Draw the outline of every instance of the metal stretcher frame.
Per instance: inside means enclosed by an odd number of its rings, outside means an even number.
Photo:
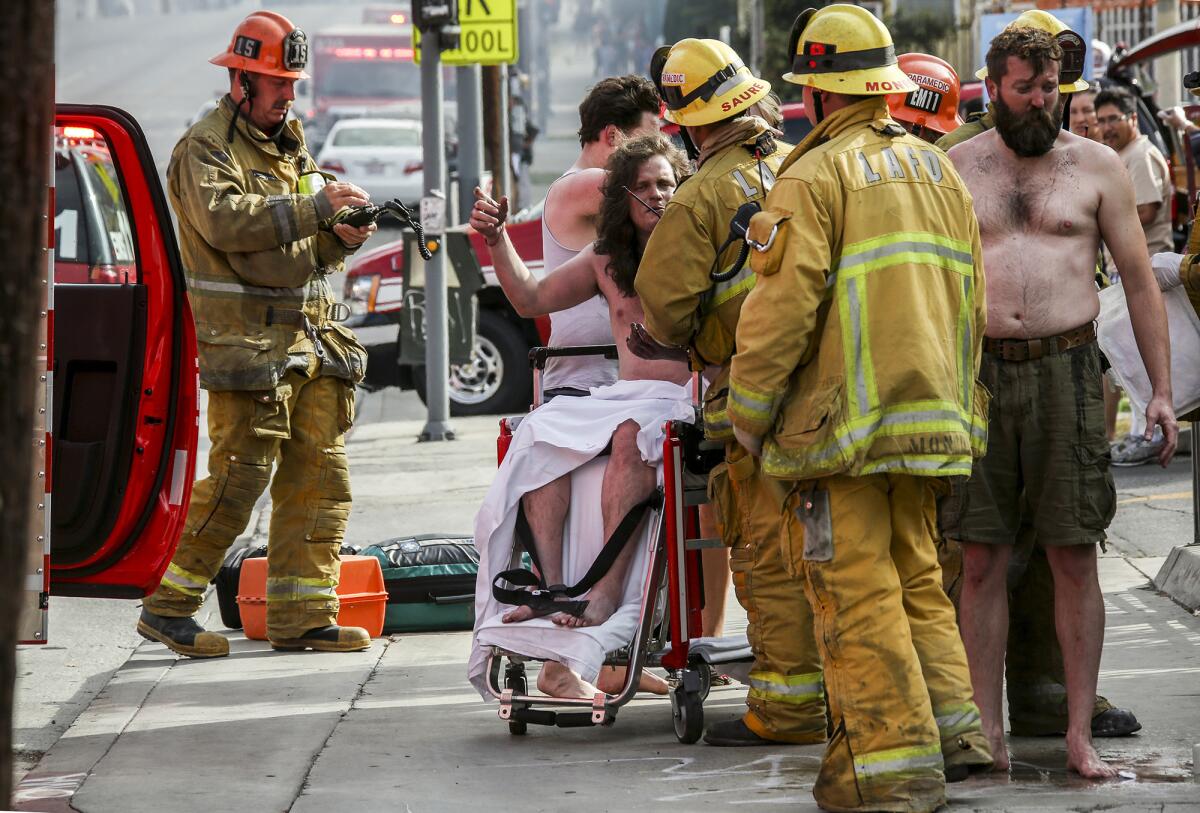
[[[719,539],[699,539],[698,506],[707,501],[706,476],[696,483],[688,483],[686,459],[689,455],[685,432],[697,430],[690,424],[672,421],[665,424],[663,501],[651,533],[637,629],[632,644],[605,659],[605,666],[627,666],[624,684],[617,694],[596,693],[592,698],[565,698],[529,694],[524,664],[535,659],[492,646],[486,669],[488,691],[500,702],[499,717],[508,723],[511,734],[526,734],[528,723],[566,727],[613,725],[618,709],[634,698],[644,668],[666,668],[675,734],[682,743],[696,743],[703,729],[703,704],[712,683],[708,664],[716,662],[712,649],[694,646],[701,631],[702,576],[700,550],[723,545]],[[534,371],[535,409],[541,402],[541,374],[549,357],[599,355],[616,359],[616,347],[609,345],[562,348],[534,348],[529,355]],[[502,461],[513,436],[509,419],[501,419],[497,455]],[[749,646],[731,638],[733,645],[720,649],[735,656],[719,661],[750,660]]]

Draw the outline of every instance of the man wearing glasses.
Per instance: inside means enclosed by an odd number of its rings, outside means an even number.
[[[1102,141],[1118,153],[1133,183],[1138,215],[1144,233],[1149,255],[1173,251],[1171,212],[1170,202],[1174,192],[1169,167],[1160,150],[1139,130],[1136,99],[1124,88],[1113,88],[1100,92],[1095,99],[1096,121]],[[1112,446],[1112,464],[1116,466],[1135,466],[1151,462],[1157,458],[1164,442],[1161,432],[1156,430],[1153,440],[1146,440],[1144,418],[1135,412],[1129,434]]]

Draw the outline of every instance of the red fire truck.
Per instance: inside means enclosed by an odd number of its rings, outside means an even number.
[[[407,24],[365,24],[334,27],[315,33],[311,45],[311,102],[306,114],[306,132],[314,155],[333,123],[340,118],[380,115],[420,118],[420,70],[413,60],[412,27]]]

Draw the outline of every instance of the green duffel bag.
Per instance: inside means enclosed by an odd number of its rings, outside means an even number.
[[[479,556],[472,537],[447,534],[426,534],[399,538],[363,548],[359,554],[379,559],[389,597],[384,622],[384,633],[456,630],[472,629],[474,621],[474,598]]]

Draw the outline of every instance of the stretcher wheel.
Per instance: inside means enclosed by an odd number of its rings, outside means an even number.
[[[505,687],[513,690],[514,695],[527,695],[527,684],[523,665],[510,665],[506,671]],[[517,720],[510,720],[508,726],[510,734],[516,736],[521,736],[527,734],[527,722]]]
[[[692,744],[698,741],[703,731],[703,702],[699,693],[695,691],[688,691],[682,685],[671,691],[671,700],[674,728],[678,740],[684,744]]]
[[[712,668],[707,664],[702,662],[698,665],[697,670],[700,681],[700,692],[699,696],[701,701],[707,700],[712,686]]]

